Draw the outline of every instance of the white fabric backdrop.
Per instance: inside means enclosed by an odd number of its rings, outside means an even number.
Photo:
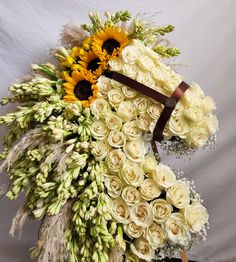
[[[217,112],[220,122],[221,129],[218,135],[218,145],[216,151],[202,151],[197,153],[192,162],[163,157],[166,163],[184,170],[187,177],[194,179],[198,190],[202,195],[209,210],[211,226],[208,236],[208,240],[192,250],[190,257],[198,261],[213,261],[236,262],[236,256],[235,246],[236,240],[236,231],[235,227],[236,215],[236,192],[235,188],[236,182],[236,176],[235,172],[236,166],[235,156],[236,150],[236,131],[235,112],[236,108],[235,89],[236,75],[235,70],[236,62],[235,58],[236,26],[236,0],[181,0],[137,1],[117,0],[113,1],[71,0],[66,1],[60,0],[41,1],[13,0],[6,1],[0,0],[0,81],[1,85],[0,97],[7,95],[7,88],[11,81],[29,72],[29,64],[33,62],[43,62],[48,49],[55,46],[63,24],[71,20],[79,24],[88,20],[87,13],[91,11],[115,11],[119,9],[129,9],[134,15],[138,12],[160,12],[155,19],[161,26],[170,23],[176,26],[175,32],[171,34],[170,38],[176,46],[181,47],[182,55],[175,61],[188,63],[192,66],[181,69],[181,73],[185,75],[187,82],[194,81],[199,83],[204,89],[206,93],[213,96],[218,106]],[[27,223],[24,228],[24,232],[21,240],[11,238],[8,234],[11,220],[22,200],[11,202],[5,199],[0,199],[0,262],[8,262],[31,261],[27,249],[33,245],[37,237],[38,223],[32,221]],[[6,108],[0,107],[2,113]]]

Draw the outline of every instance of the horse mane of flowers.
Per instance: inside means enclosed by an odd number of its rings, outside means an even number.
[[[2,99],[2,105],[18,103],[17,109],[13,112],[0,116],[0,123],[8,126],[8,132],[4,138],[4,149],[0,155],[2,162],[1,171],[6,170],[9,177],[9,183],[1,191],[11,200],[16,199],[21,192],[25,191],[25,202],[14,217],[10,232],[13,236],[17,231],[21,232],[25,219],[29,217],[42,221],[39,234],[39,239],[32,251],[32,256],[37,257],[39,262],[54,261],[94,261],[135,262],[141,260],[148,261],[165,258],[190,249],[197,242],[205,238],[208,225],[208,213],[192,182],[185,178],[181,171],[173,170],[161,162],[157,149],[157,145],[176,155],[191,153],[200,147],[214,145],[215,135],[218,128],[218,121],[213,112],[215,105],[211,97],[205,96],[203,90],[195,83],[189,85],[164,61],[179,54],[179,49],[167,45],[163,36],[175,29],[170,25],[162,27],[156,26],[137,17],[130,21],[131,17],[128,11],[120,11],[113,14],[105,13],[106,20],[102,22],[97,13],[90,13],[91,24],[84,24],[79,27],[71,24],[66,25],[61,36],[61,47],[53,51],[55,62],[32,66],[32,77],[19,80],[10,86],[10,95]]]

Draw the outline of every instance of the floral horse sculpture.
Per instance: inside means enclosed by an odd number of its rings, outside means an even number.
[[[171,67],[164,63],[164,58],[169,58],[179,54],[179,49],[162,45],[163,40],[162,36],[172,31],[174,26],[159,27],[151,25],[137,18],[129,22],[130,14],[126,11],[120,11],[114,14],[105,13],[106,21],[102,22],[96,13],[90,14],[92,25],[85,24],[80,27],[69,25],[65,26],[61,39],[62,47],[52,51],[57,61],[53,64],[32,65],[33,77],[18,81],[10,86],[10,95],[2,99],[2,104],[19,103],[17,111],[0,116],[0,124],[7,125],[9,131],[4,139],[5,148],[0,156],[2,161],[1,170],[6,170],[10,183],[2,191],[11,200],[16,199],[21,191],[25,191],[25,203],[19,210],[13,220],[11,234],[21,231],[26,217],[42,220],[37,244],[32,250],[32,255],[42,262],[53,261],[102,261],[149,261],[173,256],[176,252],[188,250],[196,242],[205,238],[208,225],[208,213],[193,185],[180,171],[174,170],[160,162],[156,142],[170,153],[183,154],[214,143],[214,135],[218,128],[217,118],[212,112],[215,108],[213,100],[204,94],[201,88],[196,84],[189,85],[183,81],[183,77],[173,71]],[[149,144],[154,152],[150,153]]]

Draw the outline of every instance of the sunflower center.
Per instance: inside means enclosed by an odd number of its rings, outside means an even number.
[[[76,97],[80,100],[86,100],[91,96],[93,95],[92,89],[92,85],[89,81],[85,80],[81,80],[83,81],[79,81],[76,85],[74,89],[74,93]]]
[[[102,61],[98,58],[96,58],[92,60],[88,63],[87,70],[91,70],[92,72],[98,69],[100,64],[98,64]]]
[[[110,56],[113,52],[113,50],[120,47],[120,43],[114,39],[113,38],[109,38],[111,39],[107,39],[104,43],[103,42],[102,49],[105,49]]]

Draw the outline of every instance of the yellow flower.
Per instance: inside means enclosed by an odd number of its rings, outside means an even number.
[[[108,58],[108,59],[112,57],[117,56],[122,50],[129,42],[127,34],[124,30],[118,27],[106,27],[105,29],[101,30],[93,36],[92,50],[98,55],[96,56],[102,57],[104,56]]]
[[[79,62],[80,66],[80,68],[78,68],[82,71],[84,69],[89,71],[96,76],[100,76],[102,73],[106,68],[107,67],[106,62],[101,60],[93,51],[88,51],[90,52],[86,52],[84,56],[81,57],[81,61]]]
[[[66,94],[64,97],[65,100],[69,102],[78,101],[80,101],[84,108],[89,107],[90,104],[97,98],[98,92],[98,88],[95,83],[96,82],[90,72],[83,72],[73,71],[71,77],[67,72],[63,71],[63,77],[66,82],[63,84]]]

